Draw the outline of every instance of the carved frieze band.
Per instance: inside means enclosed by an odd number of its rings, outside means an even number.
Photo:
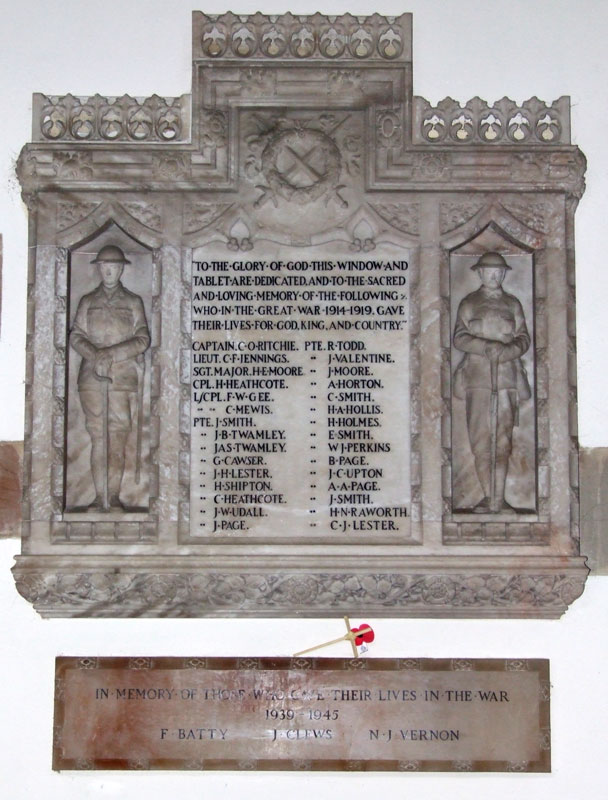
[[[36,93],[33,99],[34,141],[67,142],[87,143],[92,142],[133,143],[171,143],[188,141],[190,133],[190,95],[173,98],[162,98],[156,95],[141,100],[125,95],[119,98],[96,96],[90,97],[77,97],[70,95],[54,97]]]
[[[270,16],[259,13],[250,16],[228,13],[218,16],[206,15],[200,12],[193,12],[193,59],[243,58],[320,59],[352,59],[386,61],[406,61],[411,59],[411,15],[405,14],[399,17],[384,17],[377,14],[367,17],[357,17],[347,14],[336,17],[317,14],[310,16],[295,16],[291,13]]]
[[[327,571],[323,573],[283,572],[258,574],[199,570],[158,573],[143,571],[89,569],[85,572],[51,572],[17,566],[13,570],[18,591],[42,613],[72,615],[78,612],[96,616],[134,616],[142,613],[178,617],[194,617],[211,613],[256,613],[300,609],[314,613],[331,613],[332,608],[353,608],[385,615],[397,609],[407,610],[414,616],[441,616],[442,609],[464,616],[500,615],[501,610],[508,615],[557,617],[583,592],[585,571],[547,573],[540,571],[489,574],[457,573],[396,573],[366,574]]]
[[[405,146],[405,126],[411,123],[403,117],[403,108],[379,108],[374,120],[377,162],[370,188],[412,191],[430,186],[452,190],[464,185],[468,188],[473,180],[480,188],[491,190],[537,190],[565,191],[574,198],[580,198],[584,191],[585,158],[576,147],[552,147],[532,141],[505,149],[488,147],[483,161],[462,157],[466,145],[444,140],[438,148],[430,140],[418,141],[415,149]],[[86,142],[67,141],[63,142],[39,142],[25,146],[18,159],[17,170],[25,201],[29,202],[36,191],[51,188],[80,189],[94,182],[99,189],[105,184],[123,183],[128,164],[129,188],[134,191],[149,189],[151,183],[164,186],[178,183],[182,189],[199,190],[201,180],[213,180],[210,191],[236,187],[238,178],[234,163],[226,158],[228,125],[226,111],[204,107],[199,110],[198,133],[199,154],[183,149],[183,145],[150,151],[140,148],[134,149],[119,142],[105,142],[105,147],[93,153]],[[355,141],[346,139],[337,145],[350,174],[364,167],[360,148],[354,149]],[[479,151],[480,142],[470,141],[471,155]],[[153,217],[148,216],[145,225],[155,229]],[[250,164],[246,162],[245,170],[249,178]]]
[[[414,114],[413,135],[415,143],[486,144],[518,145],[531,144],[553,145],[570,143],[570,103],[568,97],[562,96],[550,106],[534,96],[520,105],[505,97],[491,105],[477,96],[463,105],[448,96],[434,107],[422,97],[414,97]]]

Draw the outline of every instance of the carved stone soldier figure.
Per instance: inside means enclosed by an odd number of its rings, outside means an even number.
[[[141,297],[125,288],[120,280],[125,264],[130,264],[120,247],[108,245],[101,248],[97,256],[91,263],[97,264],[101,279],[98,287],[80,299],[70,338],[71,345],[82,357],[78,378],[78,389],[88,432],[91,438],[91,469],[96,495],[89,510],[123,510],[120,493],[124,470],[127,439],[132,426],[133,409],[137,405],[137,481],[141,454],[141,438],[144,353],[150,345],[150,335]]]
[[[487,252],[470,269],[477,270],[482,285],[463,299],[459,305],[453,339],[454,346],[465,354],[457,368],[454,381],[454,395],[466,401],[466,415],[470,445],[473,453],[477,475],[485,496],[472,510],[476,513],[498,513],[502,511],[516,511],[505,500],[505,485],[512,446],[513,430],[519,423],[519,402],[530,398],[531,394],[525,368],[520,358],[530,347],[530,338],[521,304],[517,298],[503,290],[502,285],[507,270],[511,269],[499,253]]]

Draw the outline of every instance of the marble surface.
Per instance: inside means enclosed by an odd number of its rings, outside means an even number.
[[[431,104],[412,93],[411,15],[381,17],[210,16],[193,13],[193,95],[185,98],[34,95],[33,137],[18,159],[17,172],[30,215],[23,544],[14,570],[18,589],[43,615],[325,615],[367,606],[379,615],[558,617],[583,590],[587,569],[580,547],[573,214],[584,189],[585,156],[570,141],[569,99]],[[129,262],[124,286],[143,302],[151,336],[137,388],[142,437],[138,460],[132,400],[84,414],[76,376],[81,356],[67,345],[78,302],[95,285],[90,261],[104,245],[119,246]],[[480,286],[471,268],[491,252],[506,260],[499,301],[473,321],[467,346],[483,367],[483,383],[455,389],[462,352],[454,344],[460,304]],[[91,430],[102,420],[127,439],[121,495],[109,512],[94,504]],[[302,372],[284,378],[275,363],[264,376],[241,357],[272,344],[293,347],[285,364]],[[330,397],[330,378],[375,381],[371,390],[351,385],[338,406]],[[526,376],[531,391],[504,382],[510,358]],[[526,321],[529,343],[518,351],[511,307]],[[199,345],[236,361],[197,361]],[[499,359],[497,389],[491,399],[491,352]],[[408,278],[404,286],[371,283],[376,276]],[[370,363],[334,360],[347,347]],[[127,357],[129,338],[109,344]],[[331,369],[369,369],[367,374],[339,375]],[[332,480],[334,468],[364,470]],[[486,322],[499,316],[498,333],[488,334]],[[233,462],[247,452],[257,463]]]

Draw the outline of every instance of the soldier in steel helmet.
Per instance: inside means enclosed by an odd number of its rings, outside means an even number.
[[[125,288],[120,281],[127,260],[121,248],[114,245],[103,246],[92,263],[97,265],[101,279],[98,287],[80,299],[70,337],[71,346],[82,356],[78,377],[78,389],[88,432],[91,438],[91,470],[96,494],[89,510],[125,510],[119,498],[124,471],[126,443],[131,429],[136,397],[141,398],[143,389],[143,355],[150,344],[150,336],[143,304],[141,297]],[[141,404],[140,400],[137,424],[141,427]]]
[[[513,430],[518,424],[519,402],[531,397],[530,387],[521,357],[530,347],[530,339],[522,306],[516,297],[504,291],[502,285],[507,271],[510,267],[499,253],[487,252],[470,268],[477,271],[482,285],[466,296],[459,305],[453,339],[454,347],[465,353],[454,376],[454,394],[466,402],[466,415],[469,438],[478,478],[485,496],[472,510],[476,513],[495,513],[515,511],[505,500],[505,485],[512,446]]]

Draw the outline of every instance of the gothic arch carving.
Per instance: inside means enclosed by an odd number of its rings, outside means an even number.
[[[57,234],[57,242],[60,246],[74,249],[89,241],[93,240],[113,223],[132,239],[150,250],[160,247],[163,243],[162,235],[152,230],[129,214],[118,202],[110,201],[103,201],[83,218]]]
[[[234,204],[229,202],[201,201],[186,199],[184,204],[182,228],[184,246],[194,248],[202,246],[210,241],[228,241],[228,231],[240,216],[244,216],[249,224],[246,213],[238,207],[234,209]]]
[[[333,241],[350,241],[352,250],[367,252],[375,249],[376,242],[389,243],[412,248],[418,247],[418,223],[419,203],[402,203],[366,203],[359,206],[351,216],[336,227],[324,231],[311,237],[311,244],[321,244]]]
[[[497,200],[493,200],[485,205],[469,219],[448,232],[441,239],[442,248],[447,251],[454,251],[469,241],[474,239],[489,227],[506,241],[510,242],[523,251],[530,252],[542,249],[545,245],[545,236],[527,225],[516,217]]]

